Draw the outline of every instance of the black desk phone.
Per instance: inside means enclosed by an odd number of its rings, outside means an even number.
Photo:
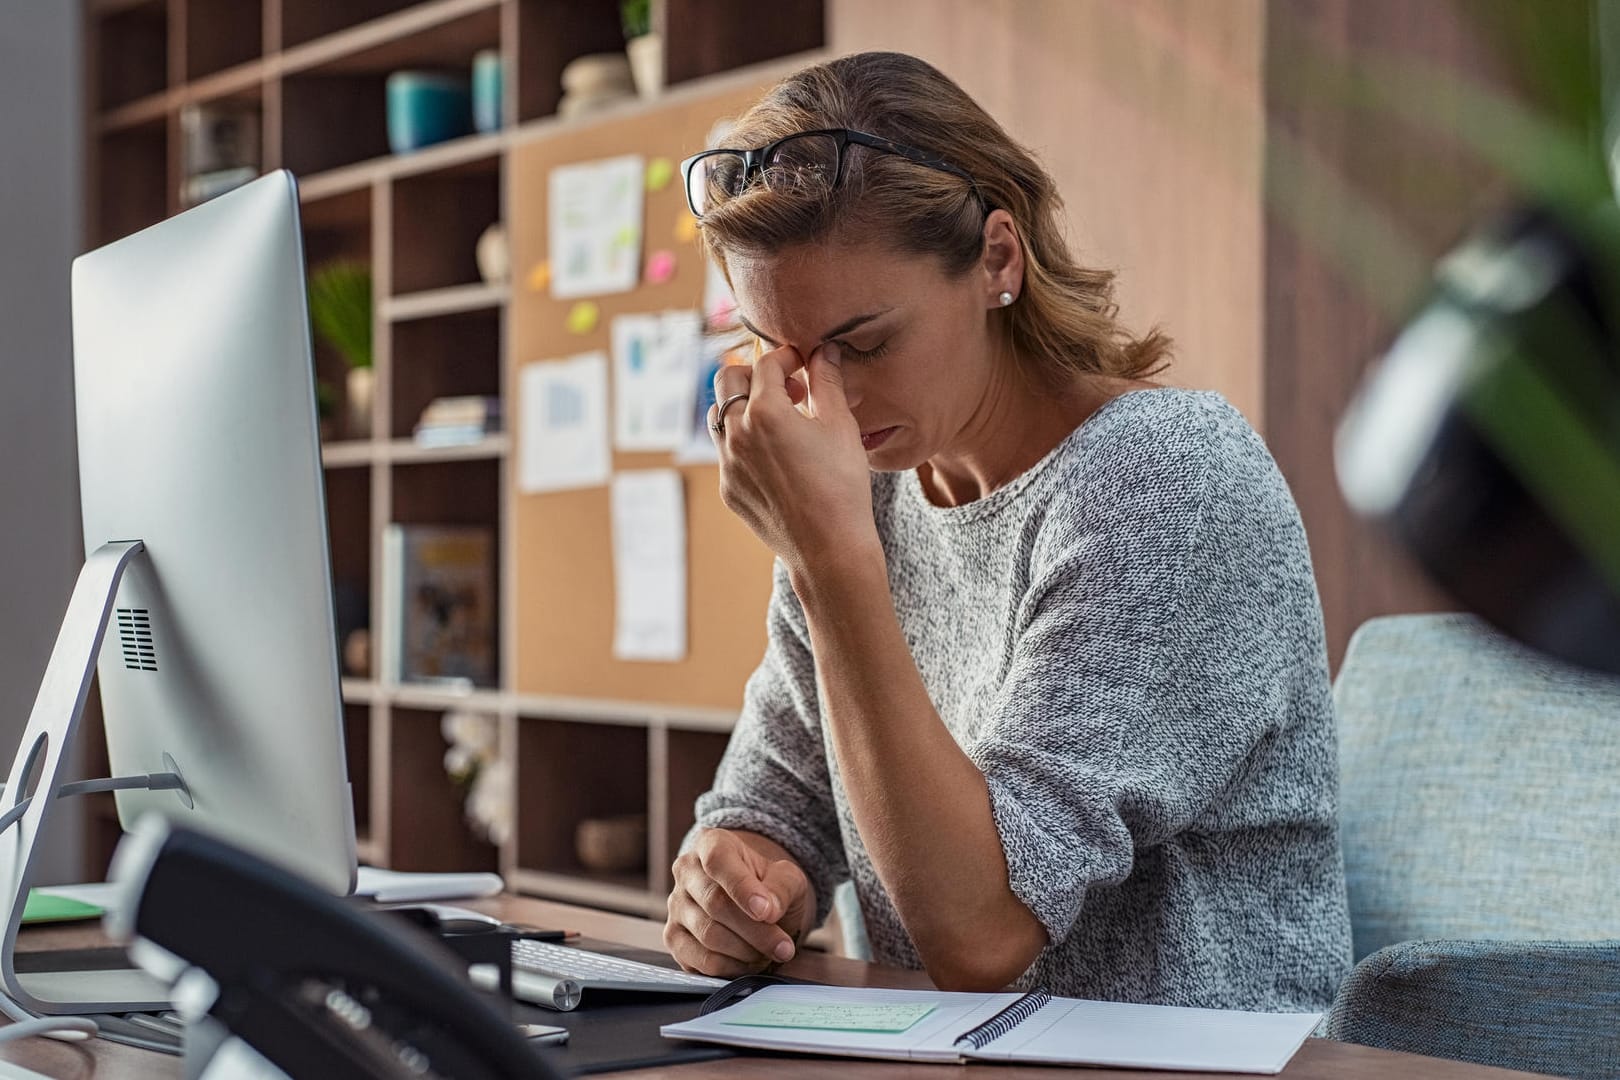
[[[471,987],[463,963],[431,937],[399,921],[354,908],[288,873],[217,839],[148,816],[122,842],[112,871],[124,894],[107,921],[114,935],[132,944],[131,956],[151,970],[175,981],[177,1010],[209,1017],[295,1080],[435,1078],[453,1080],[548,1080],[560,1075],[539,1049],[528,1044],[502,1009]],[[150,949],[147,942],[182,960],[190,970],[178,971]]]

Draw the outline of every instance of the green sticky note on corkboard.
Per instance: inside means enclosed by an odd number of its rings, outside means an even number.
[[[38,890],[31,890],[22,919],[23,924],[73,921],[97,918],[104,914],[103,909],[95,905],[76,900],[58,896]]]
[[[655,157],[648,162],[645,174],[645,185],[647,190],[653,192],[661,191],[668,186],[674,175],[674,166],[670,158],[660,157]]]

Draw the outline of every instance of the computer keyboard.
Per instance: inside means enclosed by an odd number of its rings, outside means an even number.
[[[623,991],[705,995],[728,984],[724,980],[547,942],[523,940],[514,944],[512,953],[514,981],[517,996],[534,1000],[524,990],[525,974],[530,973],[555,979],[573,980],[583,990],[595,989]],[[541,998],[540,1003],[550,1005],[549,996]]]

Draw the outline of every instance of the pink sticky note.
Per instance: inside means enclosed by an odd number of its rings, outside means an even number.
[[[666,250],[659,250],[652,253],[648,258],[645,270],[645,277],[649,282],[657,284],[665,283],[673,277],[676,266],[676,257],[673,252]]]

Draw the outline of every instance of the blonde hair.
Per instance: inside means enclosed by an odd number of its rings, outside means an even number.
[[[846,149],[841,182],[752,183],[735,197],[719,199],[704,213],[699,230],[701,247],[725,271],[727,252],[755,254],[812,242],[877,243],[903,253],[935,257],[949,277],[968,273],[982,258],[984,220],[990,209],[1002,208],[1012,216],[1024,255],[1024,279],[1016,304],[995,311],[1014,354],[1058,385],[1080,373],[1142,379],[1165,369],[1172,343],[1156,329],[1136,338],[1118,322],[1112,271],[1079,266],[1071,255],[1062,231],[1062,203],[1052,179],[1039,162],[953,81],[921,59],[895,52],[863,52],[806,68],[787,77],[735,122],[723,141],[730,147],[760,147],[798,131],[849,127],[934,154],[974,177],[971,184],[958,176],[853,144]]]

